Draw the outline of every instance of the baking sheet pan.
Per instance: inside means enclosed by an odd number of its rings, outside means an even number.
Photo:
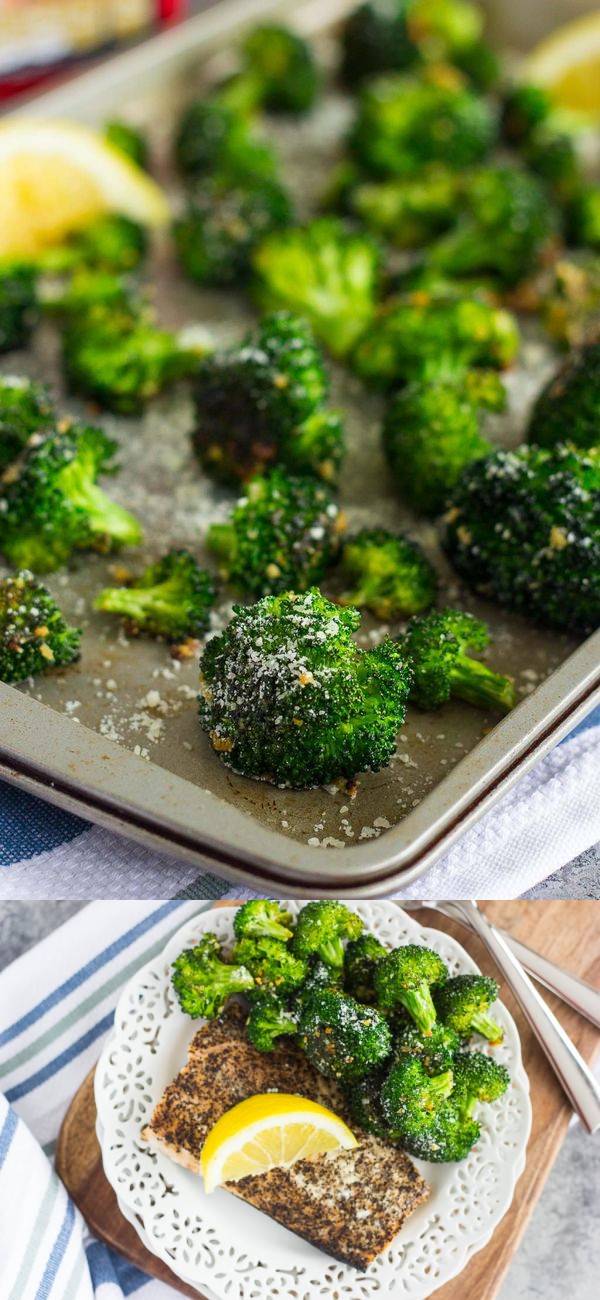
[[[89,609],[94,591],[111,580],[115,563],[136,569],[170,544],[192,546],[202,556],[201,539],[207,523],[226,514],[233,498],[201,475],[189,449],[192,404],[186,391],[161,396],[140,420],[102,416],[102,422],[121,444],[122,473],[110,486],[115,497],[139,514],[147,529],[143,551],[115,557],[83,556],[68,571],[47,580],[68,616],[84,628],[82,661],[65,672],[17,689],[0,686],[0,770],[2,774],[83,814],[202,864],[208,858],[224,873],[274,889],[311,887],[313,892],[384,893],[401,880],[407,884],[600,697],[600,634],[578,648],[570,638],[538,629],[462,592],[440,553],[433,527],[415,519],[395,497],[378,444],[381,403],[342,369],[333,373],[333,399],[347,415],[350,449],[340,492],[351,527],[372,521],[405,529],[423,542],[441,574],[446,599],[480,613],[489,623],[495,640],[488,662],[515,675],[524,702],[490,733],[494,718],[462,704],[450,704],[434,715],[411,710],[391,767],[361,777],[355,799],[343,789],[291,792],[235,776],[216,759],[196,720],[197,662],[175,663],[164,646],[148,640],[128,641],[115,622]],[[152,129],[154,149],[165,182],[173,183],[164,167],[170,127],[179,104],[202,90],[201,62],[241,24],[264,14],[294,14],[305,31],[325,28],[351,4],[236,3],[221,4],[187,24],[34,101],[26,111],[96,121],[119,112]],[[342,96],[333,96],[306,122],[269,122],[269,133],[280,150],[286,176],[297,197],[300,217],[308,213],[335,155],[349,110]],[[150,271],[162,322],[175,326],[201,321],[221,344],[236,340],[255,317],[243,295],[201,291],[181,279],[166,239],[157,249]],[[533,328],[526,325],[522,364],[509,374],[510,411],[490,424],[494,439],[508,446],[518,442],[529,402],[553,365],[552,354]],[[48,376],[60,390],[57,337],[51,326],[42,327],[31,352],[2,358],[2,371]],[[366,645],[377,632],[377,623],[364,619]],[[230,616],[227,601],[217,610],[217,626]],[[64,397],[65,408],[81,414],[85,408]]]

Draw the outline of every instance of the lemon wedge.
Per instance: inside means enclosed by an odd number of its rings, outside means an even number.
[[[571,21],[560,27],[538,45],[527,58],[522,78],[545,87],[556,104],[565,110],[600,119],[600,10]]]
[[[217,1122],[207,1136],[201,1154],[201,1166],[206,1193],[211,1193],[220,1185],[263,1173],[275,1167],[288,1167],[300,1159],[340,1149],[352,1149],[358,1145],[357,1140],[344,1122],[332,1112],[319,1104],[298,1096],[279,1093],[268,1093],[254,1095],[230,1109]]]
[[[70,122],[16,118],[0,124],[0,256],[33,256],[45,247],[61,241],[67,233],[84,225],[97,216],[108,211],[123,213],[148,226],[159,226],[168,223],[169,213],[165,195],[154,181],[92,129]]]

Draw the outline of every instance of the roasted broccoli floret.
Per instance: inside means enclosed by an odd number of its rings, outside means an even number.
[[[311,473],[330,481],[334,479],[345,448],[341,417],[323,406],[328,394],[328,380],[320,351],[307,322],[288,312],[269,314],[242,344],[211,355],[199,364],[194,391],[196,418],[193,446],[204,468],[215,477],[229,483],[248,479],[276,462],[294,473]]]
[[[461,1119],[452,1095],[437,1108],[433,1124],[418,1130],[415,1126],[402,1134],[402,1146],[405,1151],[418,1158],[436,1163],[458,1162],[466,1159],[480,1136],[480,1125],[473,1119]]]
[[[255,137],[251,124],[244,114],[216,98],[192,103],[183,113],[177,127],[173,147],[175,163],[183,176],[190,181],[218,175],[232,185],[240,183],[252,183],[276,176],[277,166],[275,156],[269,145]]]
[[[348,230],[337,218],[321,217],[304,226],[272,232],[253,252],[257,302],[265,309],[287,308],[308,317],[318,337],[335,357],[342,358],[348,354],[371,320],[374,311],[378,285],[379,251],[371,237],[364,232]]]
[[[555,447],[568,433],[569,441],[581,448],[600,447],[600,326],[581,346],[573,350],[541,391],[533,407],[527,433],[528,441],[543,447]]]
[[[33,265],[15,260],[0,259],[0,354],[26,346],[37,318],[38,307],[37,298],[37,271]]]
[[[389,952],[372,933],[363,934],[349,941],[344,958],[344,989],[360,1002],[373,1003],[377,1000],[373,978],[375,966]]]
[[[236,504],[228,523],[210,525],[206,539],[207,546],[219,560],[222,575],[238,592],[257,595],[274,594],[292,589],[302,591],[320,581],[337,554],[344,518],[329,489],[315,479],[290,475],[277,468],[267,475],[254,477],[247,485],[244,497]]]
[[[409,31],[424,57],[438,61],[443,60],[453,63],[466,51],[471,49],[480,39],[483,27],[483,16],[479,5],[468,0],[408,0],[407,17]]]
[[[431,1028],[429,1034],[425,1034],[413,1021],[407,1021],[399,1025],[394,1035],[394,1049],[398,1057],[409,1056],[418,1059],[427,1074],[436,1075],[453,1068],[454,1057],[460,1046],[460,1036],[449,1026],[437,1020]]]
[[[50,247],[37,258],[38,270],[57,274],[80,270],[93,270],[119,273],[133,271],[143,260],[148,250],[148,237],[145,228],[131,217],[116,213],[107,213],[96,218],[87,225],[72,233],[63,244]]]
[[[379,1007],[385,1012],[393,1012],[399,1005],[404,1007],[424,1034],[430,1034],[436,1019],[436,1013],[429,986],[443,984],[447,977],[447,969],[443,961],[434,950],[415,944],[409,944],[395,949],[376,965],[373,978]]]
[[[172,550],[156,563],[150,565],[128,586],[105,588],[94,599],[94,609],[121,615],[133,633],[144,632],[154,636],[164,636],[175,644],[189,637],[199,637],[209,626],[210,610],[216,599],[216,593],[211,576],[186,549]]]
[[[469,379],[462,381],[440,378],[413,380],[393,395],[385,414],[382,431],[384,449],[398,489],[403,498],[420,514],[436,515],[443,509],[449,494],[465,466],[475,459],[490,454],[492,447],[480,430],[480,419],[478,409],[469,389]],[[498,404],[503,400],[504,392],[497,376],[492,371],[489,378],[498,385]]]
[[[119,119],[112,119],[104,125],[104,132],[105,138],[110,145],[132,161],[141,168],[148,170],[150,158],[150,153],[148,141],[144,133],[139,129]]]
[[[158,328],[140,312],[115,313],[106,311],[77,314],[71,318],[63,336],[63,362],[66,379],[72,390],[94,399],[105,409],[128,415],[142,411],[145,402],[176,381],[193,373],[198,365],[199,353],[197,348],[184,346],[175,333]]]
[[[452,504],[446,516],[445,547],[456,570],[472,588],[542,624],[582,632],[591,631],[600,624],[600,448],[591,448],[585,452],[565,444],[549,449],[531,446],[512,451],[499,451],[466,467],[451,497]]]
[[[477,169],[463,185],[461,204],[461,218],[455,228],[439,239],[427,253],[427,267],[452,278],[485,276],[509,287],[534,271],[542,251],[556,231],[557,223],[547,194],[537,178],[516,165],[500,165]]]
[[[343,973],[342,968],[330,966],[319,958],[315,960],[313,956],[310,960],[309,968],[307,977],[300,989],[295,993],[294,1004],[299,1008],[309,1000],[315,991],[330,990],[342,991]]]
[[[385,621],[419,612],[428,608],[436,599],[438,582],[435,571],[419,546],[400,534],[394,534],[382,529],[363,529],[344,544],[341,560],[341,576],[348,586],[338,598],[340,604],[369,608],[378,618]]]
[[[117,445],[98,428],[74,424],[59,431],[50,432],[29,446],[20,460],[6,472],[0,483],[0,549],[12,565],[41,573],[53,571],[66,562],[74,550],[94,549],[106,552],[120,547],[137,545],[142,537],[141,526],[130,513],[110,499],[98,485],[97,480],[102,473],[111,472]]]
[[[323,990],[312,995],[302,1008],[299,1025],[299,1041],[310,1063],[326,1077],[345,1083],[364,1077],[379,1066],[389,1055],[391,1048],[391,1032],[385,1019],[375,1008],[362,1005],[353,998],[335,991]]]
[[[535,172],[560,207],[568,205],[573,197],[579,193],[582,183],[582,169],[573,139],[567,133],[548,124],[541,126],[534,131],[523,151],[523,159],[530,171]]]
[[[271,230],[288,225],[292,218],[291,200],[281,185],[275,179],[266,179],[261,182],[230,187],[217,180],[207,182],[193,191],[183,215],[176,220],[173,230],[175,245],[181,266],[192,281],[211,286],[223,286],[236,283],[249,273],[252,249]]]
[[[447,289],[439,291],[424,289],[392,297],[377,313],[367,333],[359,342],[353,354],[353,366],[362,378],[376,386],[398,385],[412,378],[422,377],[426,371],[428,380],[433,369],[449,358],[463,366],[506,367],[514,360],[519,346],[519,328],[511,313],[490,303],[483,297],[467,290]]]
[[[499,1099],[506,1091],[510,1084],[510,1075],[504,1067],[489,1056],[479,1051],[472,1052],[459,1052],[455,1057],[453,1067],[454,1083],[452,1101],[458,1111],[460,1120],[464,1122],[473,1118],[477,1103],[491,1103]]]
[[[502,1029],[489,1013],[489,1009],[498,996],[498,984],[494,979],[478,974],[463,974],[451,978],[436,987],[433,994],[435,1007],[440,1020],[451,1028],[463,1039],[468,1039],[475,1033],[479,1033],[493,1044],[501,1043],[504,1035]]]
[[[261,997],[251,1008],[250,1014],[246,1023],[246,1033],[253,1046],[260,1052],[270,1052],[274,1050],[278,1038],[282,1036],[295,1035],[297,1031],[297,1016],[293,1012],[286,1010],[275,997]]]
[[[349,187],[346,199],[347,208],[361,219],[367,227],[390,240],[392,244],[402,249],[418,248],[430,242],[432,238],[453,225],[458,216],[459,190],[456,174],[440,165],[425,169],[415,178],[384,181],[362,181]]]
[[[391,71],[402,71],[418,61],[419,53],[408,32],[407,15],[411,0],[369,0],[356,8],[347,19],[342,30],[341,46],[342,52],[340,75],[345,86],[354,88],[367,79],[381,73]]]
[[[236,993],[246,993],[253,989],[254,981],[250,971],[242,965],[227,964],[223,959],[221,944],[214,934],[206,933],[195,947],[183,951],[173,963],[174,973],[172,977],[172,984],[183,1012],[193,1018],[214,1019],[221,1013],[229,997]]]
[[[451,1068],[437,1075],[429,1075],[418,1058],[410,1056],[402,1056],[395,1059],[381,1089],[381,1105],[384,1118],[394,1137],[404,1143],[406,1139],[420,1140],[421,1136],[432,1133],[440,1107],[452,1090],[453,1076]]]
[[[287,942],[292,936],[292,931],[289,927],[292,921],[292,914],[281,904],[271,900],[261,898],[247,901],[237,908],[234,915],[233,928],[236,939],[249,938],[269,938]]]
[[[501,129],[502,136],[509,144],[518,146],[528,141],[536,128],[547,121],[552,111],[552,102],[548,93],[544,88],[534,84],[521,83],[509,86],[502,96]]]
[[[554,340],[565,347],[577,347],[585,342],[587,335],[600,319],[600,256],[583,249],[580,253],[560,258],[553,267],[551,282],[545,287],[540,307],[542,322]]]
[[[305,905],[298,914],[292,945],[295,952],[306,959],[316,954],[328,967],[341,968],[344,963],[344,939],[355,940],[362,934],[363,923],[360,917],[339,900],[316,900]]]
[[[68,625],[50,593],[29,572],[25,570],[0,581],[0,682],[15,683],[44,672],[53,667],[63,667],[79,658],[80,631]]]
[[[423,710],[435,709],[454,696],[476,706],[508,713],[517,702],[513,679],[495,672],[482,662],[474,659],[465,651],[470,648],[481,652],[489,643],[490,639],[486,625],[467,612],[448,609],[412,618],[401,641],[402,647],[412,666],[414,674],[410,698]]]
[[[409,177],[418,175],[424,165],[440,161],[450,168],[459,170],[481,160],[493,145],[496,137],[496,117],[488,102],[468,89],[459,72],[451,69],[440,69],[426,76],[387,75],[370,82],[362,92],[357,117],[349,136],[349,146],[352,154],[366,171],[378,177]]]
[[[264,937],[243,937],[235,942],[231,960],[246,967],[252,973],[254,980],[254,987],[250,995],[252,1000],[259,1000],[266,996],[271,997],[284,998],[291,994],[303,984],[308,973],[307,963],[288,949],[285,942],[276,939]]]
[[[567,207],[567,232],[570,242],[583,245],[596,250],[600,250],[600,184],[589,184],[580,186],[571,199]]]
[[[310,44],[299,35],[286,27],[275,24],[263,24],[252,29],[242,45],[243,71],[225,88],[229,99],[249,107],[261,107],[269,111],[298,114],[308,111],[317,100],[321,79]]]
[[[283,786],[305,788],[355,776],[360,771],[377,770],[390,761],[405,714],[404,703],[409,690],[410,675],[395,644],[387,639],[365,653],[352,640],[361,618],[355,610],[341,610],[313,589],[302,595],[294,593],[265,597],[254,606],[234,606],[235,617],[224,632],[209,641],[201,660],[200,723],[226,765],[247,776],[266,779]]]
[[[133,287],[127,277],[111,271],[82,269],[71,274],[66,281],[62,278],[45,283],[40,295],[41,304],[45,312],[64,319],[68,322],[72,319],[94,319],[97,315],[102,318],[112,312],[117,316],[133,317],[136,309]]]
[[[17,459],[32,435],[48,429],[54,421],[56,414],[47,389],[42,385],[23,377],[6,376],[2,375],[0,379],[0,473],[13,461]]]
[[[386,1064],[379,1069],[371,1072],[358,1079],[352,1080],[343,1088],[353,1122],[364,1131],[391,1142],[389,1130],[381,1108],[381,1089],[388,1072]]]

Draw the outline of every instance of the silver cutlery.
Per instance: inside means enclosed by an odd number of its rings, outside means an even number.
[[[593,1024],[600,1030],[600,991],[592,985],[567,971],[520,941],[501,928],[492,926],[496,933],[501,935],[512,952],[518,959],[527,972]],[[460,909],[460,903],[452,900],[419,902],[411,900],[401,902],[401,906],[409,911],[425,906],[437,911],[450,918],[456,920],[472,929],[472,926]]]
[[[489,923],[475,900],[452,900],[453,917],[459,916],[478,936],[487,948],[512,991],[571,1104],[587,1132],[591,1134],[600,1128],[600,1086],[558,1020],[551,1011],[514,954],[502,934]]]

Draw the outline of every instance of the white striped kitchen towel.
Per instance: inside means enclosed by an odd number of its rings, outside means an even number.
[[[144,1300],[174,1300],[176,1293],[171,1287],[150,1279],[93,1238],[53,1169],[53,1155],[62,1119],[72,1098],[97,1059],[113,1022],[114,1009],[122,989],[135,971],[163,947],[172,933],[210,903],[144,902],[90,904],[0,974],[0,1300],[120,1300],[143,1288]]]

